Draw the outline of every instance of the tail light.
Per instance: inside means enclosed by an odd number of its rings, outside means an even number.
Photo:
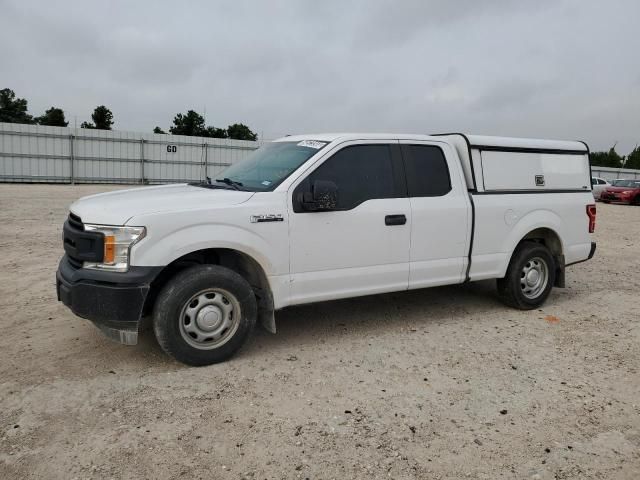
[[[596,205],[594,204],[590,204],[586,206],[586,212],[589,219],[589,233],[594,233],[595,229],[596,219]]]

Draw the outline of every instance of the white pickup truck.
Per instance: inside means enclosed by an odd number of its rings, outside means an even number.
[[[262,146],[242,162],[231,166],[218,178],[202,183],[138,188],[84,197],[72,205],[63,232],[65,254],[56,273],[58,298],[78,316],[89,319],[110,337],[125,344],[136,344],[141,318],[152,318],[154,332],[163,350],[180,361],[194,366],[224,361],[242,346],[257,321],[275,334],[275,311],[297,304],[497,278],[498,295],[507,305],[524,310],[541,306],[553,286],[564,287],[566,266],[590,259],[596,250],[590,235],[594,230],[596,211],[591,189],[588,147],[582,142],[539,140],[448,134],[438,135],[326,134],[285,137]]]

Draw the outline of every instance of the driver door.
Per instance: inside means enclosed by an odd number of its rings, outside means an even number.
[[[401,154],[397,141],[359,141],[345,143],[340,149],[316,165],[291,187],[289,198],[290,242],[291,304],[302,303],[408,289],[411,218],[410,202],[406,195]],[[337,202],[334,209],[327,211],[311,211],[305,208],[304,200],[311,198],[314,182],[334,182],[337,187]]]

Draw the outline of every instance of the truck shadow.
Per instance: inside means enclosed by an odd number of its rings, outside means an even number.
[[[346,332],[354,338],[388,333],[396,330],[420,327],[434,322],[445,323],[467,321],[480,317],[484,314],[507,308],[499,302],[495,293],[495,281],[483,281],[463,285],[447,286],[375,295],[290,307],[276,313],[277,334],[273,335],[258,327],[248,345],[239,352],[239,357],[252,357],[265,354],[265,350],[278,350],[282,348],[289,350],[297,345],[311,345],[344,337]]]
[[[517,316],[520,312],[502,304],[496,294],[494,280],[489,280],[460,285],[438,287],[344,299],[290,307],[276,313],[277,334],[273,335],[258,326],[246,345],[230,361],[254,360],[275,355],[288,355],[298,347],[319,347],[322,343],[346,340],[355,340],[369,336],[383,335],[398,331],[420,328],[433,324],[455,324],[478,321],[486,315],[497,314],[508,316]],[[152,363],[158,366],[161,362],[165,367],[189,368],[174,361],[164,354],[155,340],[153,332],[148,329],[141,334],[136,354],[154,358]],[[578,292],[554,289],[548,301],[556,306],[569,301]]]

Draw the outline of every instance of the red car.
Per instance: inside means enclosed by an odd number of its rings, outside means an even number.
[[[604,189],[600,196],[600,200],[606,203],[613,202],[640,205],[640,180],[614,180],[611,186]]]

